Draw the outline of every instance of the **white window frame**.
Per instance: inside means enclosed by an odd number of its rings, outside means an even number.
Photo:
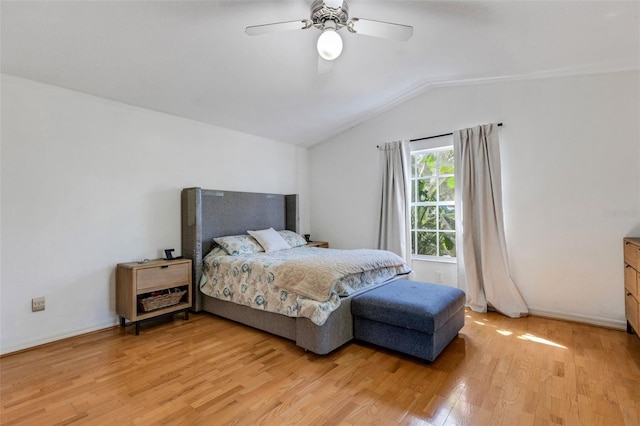
[[[453,140],[452,136],[449,135],[424,141],[413,142],[411,148],[411,155],[418,154],[422,154],[430,152],[435,152],[453,149]],[[412,248],[411,253],[412,259],[450,263],[457,263],[457,257],[445,256],[421,255],[415,254]],[[410,215],[416,206],[435,206],[437,208],[444,205],[455,206],[455,201],[435,202],[410,202]],[[410,191],[417,193],[417,181],[422,178],[414,177],[415,170],[411,169],[409,178],[410,186]],[[410,228],[411,237],[410,244],[415,235],[417,240],[417,235],[418,229]],[[452,175],[438,175],[438,177],[447,177]],[[438,226],[437,222],[435,231],[439,234]],[[439,213],[436,218],[439,219]]]

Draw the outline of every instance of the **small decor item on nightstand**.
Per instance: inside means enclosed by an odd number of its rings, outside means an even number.
[[[146,297],[139,299],[141,305],[142,311],[147,312],[166,307],[175,305],[179,303],[183,295],[188,292],[179,288],[175,288],[173,289],[168,289],[149,293],[149,297]]]
[[[311,240],[310,234],[304,234],[304,237],[307,242],[310,242]]]
[[[164,250],[165,254],[165,260],[176,260],[183,259],[183,256],[181,256],[173,257],[173,251],[174,253],[175,249],[166,249]]]

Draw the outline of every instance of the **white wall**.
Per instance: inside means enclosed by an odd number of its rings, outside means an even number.
[[[637,71],[606,74],[499,82],[432,89],[310,150],[311,226],[315,238],[329,241],[334,248],[375,247],[379,190],[378,144],[392,140],[418,138],[490,122],[503,122],[501,145],[506,236],[513,277],[533,313],[619,327],[624,325],[622,237],[640,234],[640,174],[639,170],[640,146],[640,75]],[[436,269],[444,272],[445,284],[456,285],[455,266],[440,263],[428,264],[413,262],[420,280],[434,282]]]
[[[2,74],[1,231],[1,330],[0,351],[4,353],[115,324],[115,265],[120,262],[161,257],[163,248],[175,248],[180,255],[180,189],[199,185],[203,188],[278,193],[299,193],[301,197],[301,226],[304,233],[309,231],[308,200],[308,158],[307,149],[207,125],[9,76]],[[46,296],[46,311],[31,313],[31,298]]]

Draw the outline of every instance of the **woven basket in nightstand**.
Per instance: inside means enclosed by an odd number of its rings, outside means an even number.
[[[146,312],[174,305],[179,303],[182,297],[186,293],[186,289],[185,291],[179,290],[174,292],[143,298],[139,300],[140,305],[143,311]]]

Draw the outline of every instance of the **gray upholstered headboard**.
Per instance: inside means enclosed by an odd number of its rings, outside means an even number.
[[[245,234],[247,230],[257,230],[272,227],[277,230],[287,229],[299,233],[298,194],[289,195],[208,190],[197,188],[184,188],[181,193],[182,237],[182,256],[193,261],[193,310],[201,311],[201,294],[198,287],[201,278],[203,257],[212,249],[213,238],[229,235]]]

